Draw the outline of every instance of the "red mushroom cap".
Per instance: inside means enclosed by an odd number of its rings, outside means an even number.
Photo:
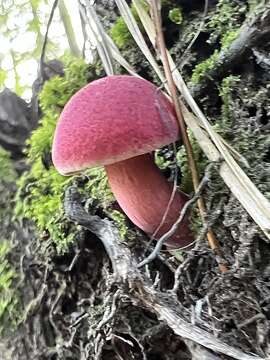
[[[179,129],[172,104],[160,90],[148,81],[132,76],[109,76],[92,82],[80,90],[69,100],[62,113],[58,122],[53,142],[52,155],[54,165],[61,174],[66,175],[94,166],[110,164],[143,154],[175,141],[179,138]]]

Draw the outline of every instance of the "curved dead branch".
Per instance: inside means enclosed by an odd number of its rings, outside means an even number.
[[[239,360],[263,360],[263,358],[246,354],[242,351],[228,345],[211,334],[202,329],[197,326],[190,323],[182,316],[181,305],[172,294],[166,293],[156,290],[139,269],[136,261],[129,250],[120,239],[117,229],[106,219],[102,219],[97,216],[92,216],[87,213],[82,206],[80,196],[75,186],[71,186],[66,190],[64,206],[66,215],[69,219],[88,229],[99,237],[103,244],[111,261],[115,277],[115,281],[124,294],[130,298],[136,305],[146,308],[157,316],[160,321],[164,321],[176,334],[195,343],[203,346],[215,352],[227,355]]]

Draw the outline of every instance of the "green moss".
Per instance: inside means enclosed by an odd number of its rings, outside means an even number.
[[[222,80],[219,90],[219,94],[222,100],[222,108],[221,110],[222,114],[221,121],[219,121],[217,125],[216,123],[216,129],[218,125],[222,130],[224,132],[229,131],[231,130],[233,114],[231,111],[232,92],[234,87],[240,82],[240,76],[236,76],[230,75]]]
[[[32,219],[40,232],[46,230],[55,245],[59,253],[65,252],[76,236],[77,230],[76,226],[68,222],[65,218],[63,208],[63,198],[65,190],[72,182],[83,183],[80,188],[86,199],[88,205],[93,207],[93,211],[96,206],[101,206],[109,212],[109,207],[114,198],[109,186],[105,170],[101,168],[88,169],[81,177],[65,177],[60,175],[55,169],[50,162],[50,153],[52,144],[53,136],[58,118],[62,109],[71,96],[86,84],[90,74],[91,80],[94,80],[100,76],[100,72],[99,67],[92,66],[90,67],[81,60],[76,59],[72,60],[68,59],[65,62],[65,73],[64,77],[57,76],[46,82],[40,95],[40,101],[43,113],[39,126],[32,134],[28,142],[28,148],[27,153],[29,162],[31,165],[30,169],[19,179],[16,206],[16,212],[17,216]],[[117,221],[119,225],[121,235],[125,233],[123,224],[118,216]],[[44,158],[49,158],[49,163],[44,165]]]
[[[11,330],[16,326],[19,320],[19,310],[20,306],[19,297],[17,292],[15,283],[17,279],[16,269],[10,259],[10,254],[12,250],[12,238],[14,235],[14,228],[12,227],[13,205],[14,205],[13,198],[15,189],[14,185],[17,177],[17,173],[14,169],[9,153],[0,147],[0,161],[1,165],[0,174],[0,249],[0,335]]]
[[[133,42],[133,38],[127,27],[127,26],[123,18],[121,17],[119,17],[116,21],[112,28],[110,30],[110,34],[112,38],[116,44],[119,48],[124,48],[124,47],[129,45],[131,41],[132,42]]]
[[[128,49],[128,48],[136,46],[136,45],[135,41],[126,24],[125,21],[121,15],[120,18],[119,16],[110,30],[110,35],[111,37],[119,48],[124,49]],[[139,16],[134,5],[131,5],[130,9],[139,27],[141,32],[144,33],[144,28],[142,24]],[[147,12],[148,10],[149,12],[149,6],[145,0],[141,0],[141,4]]]
[[[12,250],[10,245],[8,241],[2,241],[0,244],[0,335],[16,327],[20,319],[20,308],[19,297],[15,287],[14,283],[17,277],[16,272],[9,260],[9,254]]]
[[[169,11],[169,15],[168,16],[171,21],[179,25],[182,24],[183,20],[183,17],[181,8],[177,7],[178,8],[174,8]]]
[[[40,232],[46,230],[55,244],[59,252],[65,251],[74,237],[76,230],[65,220],[63,210],[62,202],[65,189],[71,183],[72,179],[59,175],[51,164],[44,165],[42,159],[50,154],[53,136],[57,120],[62,109],[71,96],[86,84],[90,70],[94,79],[98,77],[93,65],[91,68],[83,60],[64,58],[64,65],[65,75],[62,77],[57,76],[46,82],[40,95],[40,104],[43,112],[43,116],[38,127],[32,134],[28,142],[28,148],[27,153],[31,169],[23,175],[18,182],[18,188],[16,206],[16,215],[20,217],[25,217],[33,220],[36,224],[37,228]]]
[[[15,180],[16,178],[16,173],[12,165],[11,159],[10,158],[10,154],[5,150],[1,147],[0,148],[0,165],[1,163],[0,172],[0,180],[6,182],[11,182]]]
[[[239,29],[235,30],[229,31],[222,36],[221,41],[221,49],[220,51],[216,50],[214,52],[210,57],[195,66],[195,67],[192,74],[191,81],[194,85],[200,82],[207,73],[208,72],[216,66],[216,62],[218,61],[220,54],[221,51],[226,51],[226,50],[230,45],[237,37],[239,33]]]
[[[69,227],[64,218],[62,203],[63,195],[64,191],[72,179],[64,177],[58,174],[56,170],[51,166],[47,171],[42,164],[41,159],[37,159],[33,164],[29,172],[22,176],[18,182],[18,189],[16,206],[15,210],[18,217],[19,216],[34,220],[36,224],[37,228],[41,233],[44,230],[48,231],[52,239],[56,245],[59,252],[64,251],[67,247],[74,237],[74,233],[68,233]]]
[[[240,29],[235,29],[237,30],[232,30],[225,33],[221,38],[221,48],[223,51],[226,50],[237,37]]]
[[[121,239],[127,239],[132,240],[134,237],[134,232],[128,228],[126,215],[121,212],[117,210],[113,209],[113,204],[115,200],[114,196],[109,185],[107,176],[106,172],[104,168],[94,168],[86,171],[84,176],[87,176],[88,180],[84,187],[82,191],[85,195],[88,200],[89,198],[88,204],[91,207],[95,208],[95,206],[102,206],[103,209],[106,215],[113,220],[119,231]]]
[[[127,49],[127,48],[136,46],[133,37],[128,28],[123,17],[119,16],[110,30],[110,35],[118,47],[122,49]],[[182,11],[180,7],[175,7],[175,2],[173,1],[162,0],[162,9],[166,9],[166,15],[169,19],[177,24],[181,24],[183,19],[182,15]],[[140,18],[134,6],[135,5],[131,5],[131,11],[142,33],[144,32],[144,28],[140,20]],[[146,1],[142,1],[142,5],[144,6],[145,10],[149,11],[149,6]]]
[[[57,120],[64,106],[73,94],[77,92],[82,87],[87,84],[87,78],[90,70],[88,65],[81,59],[73,59],[65,57],[64,60],[64,69],[65,73],[64,77],[56,76],[45,83],[39,97],[40,99],[40,104],[43,114],[40,124],[37,130],[34,131],[28,142],[28,156],[31,162],[32,161],[43,156],[45,152],[49,152],[50,150]],[[93,75],[94,78],[99,76]]]
[[[118,17],[114,24],[110,30],[110,35],[118,47],[122,49],[127,47],[134,46],[135,42],[132,35],[129,30],[126,24],[124,19],[122,17]],[[131,6],[131,11],[135,19],[139,26],[141,31],[143,31],[143,27],[140,21],[140,20],[139,16],[134,6]]]
[[[251,161],[260,157],[262,159],[266,156],[269,146],[270,140],[268,135],[263,132],[256,131],[256,136],[253,135],[256,130],[254,130],[250,123],[250,117],[248,109],[253,106],[254,108],[267,106],[268,98],[268,94],[267,89],[260,90],[252,97],[249,93],[245,94],[248,88],[247,86],[239,86],[239,83],[243,81],[240,76],[235,76],[231,75],[223,79],[219,89],[219,94],[222,100],[221,115],[215,127],[226,139],[230,141],[234,148]],[[249,121],[239,120],[240,116],[247,118]],[[238,113],[240,106],[244,108],[241,113]],[[239,98],[242,98],[242,104],[239,103]]]
[[[95,203],[97,203],[105,209],[108,208],[114,199],[112,192],[108,183],[108,179],[104,167],[100,168],[93,168],[86,171],[85,174],[88,178],[88,182],[84,185],[84,191],[87,197],[91,199]]]
[[[49,109],[47,114],[46,111],[40,122],[40,126],[33,132],[30,138],[27,142],[28,147],[27,154],[28,158],[32,163],[36,160],[41,158],[45,153],[49,153],[51,148],[54,133],[57,120],[60,114],[60,110],[49,113],[50,111]]]
[[[113,220],[118,229],[119,233],[121,239],[124,240],[128,239],[130,241],[134,239],[135,237],[135,232],[130,229],[129,228],[127,224],[127,219],[126,215],[121,212],[117,210],[115,210],[109,209],[107,213],[109,217]]]
[[[219,52],[220,51],[216,50],[215,51],[209,58],[198,64],[195,67],[192,74],[191,81],[194,84],[196,84],[200,82],[205,75],[205,73],[214,68],[219,56]]]
[[[0,147],[0,161],[1,165],[0,172],[0,225],[1,223],[0,230],[0,242],[2,237],[3,238],[9,237],[9,225],[11,221],[13,209],[13,200],[15,188],[15,183],[17,178],[17,174],[14,168],[11,160],[10,155],[7,151]]]
[[[222,45],[222,39],[226,34],[239,28],[239,24],[241,24],[245,18],[245,15],[248,10],[247,4],[241,3],[237,1],[233,0],[219,0],[218,4],[217,4],[215,12],[211,13],[210,20],[207,24],[207,28],[210,33],[210,37],[209,42],[215,42],[219,37],[221,40]]]
[[[192,74],[191,81],[194,85],[200,82],[203,78],[207,72],[208,72],[215,67],[217,61],[218,61],[220,54],[221,51],[226,51],[226,50],[237,37],[240,29],[235,29],[237,30],[233,30],[226,32],[223,36],[222,34],[221,43],[221,49],[220,51],[216,50],[214,52],[209,58],[196,65],[194,69]]]
[[[155,153],[155,162],[160,169],[163,170],[167,168],[171,165],[171,161],[170,159],[166,159],[163,155],[160,150],[157,150]]]
[[[64,77],[56,76],[45,83],[41,93],[39,97],[40,99],[40,105],[45,115],[50,115],[55,112],[59,112],[64,106],[73,94],[85,85],[86,85],[87,81],[88,73],[92,72],[93,78],[98,77],[96,70],[97,69],[96,65],[90,66],[82,59],[74,59],[67,56],[63,58],[65,75]]]
[[[231,75],[223,79],[219,89],[219,93],[222,101],[221,113],[214,126],[217,132],[219,132],[226,141],[248,161],[249,167],[245,169],[246,173],[267,198],[270,198],[270,185],[268,173],[269,171],[269,162],[268,162],[270,143],[270,139],[268,133],[260,129],[259,116],[261,108],[266,108],[269,101],[269,91],[264,85],[253,88],[254,79]],[[258,111],[257,119],[250,115],[250,108],[254,111]]]
[[[215,67],[216,63],[219,58],[220,52],[223,51],[224,52],[238,36],[240,30],[240,26],[245,18],[248,10],[248,4],[240,4],[236,1],[220,0],[217,5],[215,11],[211,14],[210,19],[206,26],[206,31],[208,31],[210,35],[208,42],[209,44],[219,42],[220,46],[219,50],[216,49],[212,55],[208,58],[196,65],[193,71],[191,78],[191,82],[195,84],[199,83],[208,72]]]

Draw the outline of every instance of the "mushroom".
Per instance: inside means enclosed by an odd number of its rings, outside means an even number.
[[[162,219],[171,197],[173,189],[173,185],[167,181],[154,161],[153,150],[176,141],[179,137],[179,127],[172,104],[160,90],[148,81],[132,76],[120,75],[110,76],[91,82],[75,94],[66,105],[57,124],[52,149],[52,157],[54,165],[59,172],[64,175],[70,175],[94,166],[104,165],[112,191],[121,208],[133,223],[147,233],[152,235],[159,228],[155,235],[156,239],[168,231],[178,217],[181,210],[188,199],[187,195],[180,191],[176,192],[170,204],[166,217],[161,226]],[[187,217],[183,219],[177,231],[166,243],[169,247],[174,248],[190,244],[193,240]]]

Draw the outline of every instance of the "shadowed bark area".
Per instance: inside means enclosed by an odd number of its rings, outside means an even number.
[[[21,157],[26,138],[28,137],[31,130],[36,125],[32,123],[30,116],[30,112],[28,106],[26,102],[20,98],[14,93],[8,89],[4,89],[0,96],[0,145],[4,148],[12,153],[15,158]]]

